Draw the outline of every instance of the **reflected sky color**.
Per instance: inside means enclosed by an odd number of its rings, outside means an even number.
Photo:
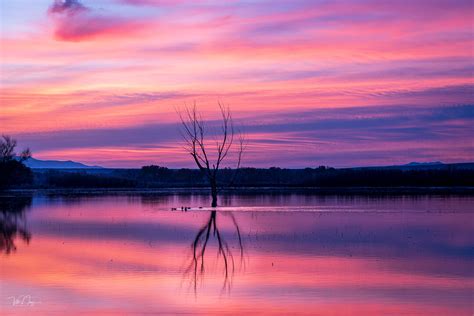
[[[341,315],[349,313],[373,315],[390,314],[472,315],[472,298],[473,274],[472,197],[400,197],[384,198],[316,196],[300,194],[272,195],[232,195],[225,198],[216,219],[219,230],[229,245],[236,261],[230,290],[222,291],[224,278],[222,260],[217,257],[217,242],[212,237],[207,251],[206,268],[195,293],[185,270],[191,255],[191,245],[198,231],[209,218],[210,213],[196,207],[209,204],[207,195],[155,195],[145,194],[124,196],[37,196],[24,205],[23,213],[26,217],[26,226],[32,236],[28,245],[18,237],[15,241],[17,250],[7,255],[3,252],[0,264],[0,310],[7,313],[60,315],[66,312],[102,314],[158,312],[167,313],[231,313],[247,311],[274,313],[315,313]],[[31,295],[33,301],[42,302],[32,306],[11,306],[10,296]],[[237,236],[230,214],[234,215],[243,239],[244,255],[240,262]],[[171,206],[189,205],[197,208],[187,212],[170,211]]]
[[[421,161],[463,162],[473,160],[472,126],[474,122],[473,73],[472,0],[375,1],[265,0],[256,1],[60,0],[1,0],[1,130],[18,138],[21,145],[30,146],[39,159],[68,159],[111,167],[135,167],[152,163],[174,167],[191,167],[193,162],[182,158],[175,108],[196,101],[209,119],[217,117],[216,104],[219,99],[232,107],[239,125],[243,125],[251,141],[245,162],[247,166],[283,166],[296,167],[322,165],[343,166],[385,165]]]

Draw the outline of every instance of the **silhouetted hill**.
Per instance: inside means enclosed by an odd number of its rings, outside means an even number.
[[[474,163],[464,163],[446,164],[438,161],[436,162],[411,162],[407,164],[402,165],[384,166],[362,167],[354,168],[346,168],[349,169],[389,169],[410,170],[421,170],[446,169],[455,168],[460,169],[458,168],[465,169],[474,169]]]
[[[435,165],[439,165],[443,164],[442,162],[438,161],[434,162],[411,162],[403,166],[420,166]]]
[[[31,168],[36,169],[72,169],[95,168],[101,168],[103,167],[95,166],[90,166],[80,163],[72,161],[43,160],[41,160],[33,158],[29,158],[28,160],[24,162],[25,165]]]

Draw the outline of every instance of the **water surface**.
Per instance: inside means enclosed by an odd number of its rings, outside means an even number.
[[[416,196],[382,197],[350,196],[320,196],[305,194],[226,195],[220,200],[221,205],[215,213],[210,210],[208,196],[198,194],[134,194],[116,195],[58,195],[10,196],[3,194],[0,198],[1,223],[0,310],[2,314],[36,314],[59,315],[87,314],[100,315],[163,313],[199,314],[252,312],[281,314],[378,315],[473,315],[473,266],[474,248],[473,197]],[[182,206],[192,207],[189,211],[181,211]]]

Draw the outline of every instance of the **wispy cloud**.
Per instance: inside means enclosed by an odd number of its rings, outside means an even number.
[[[184,2],[184,0],[115,0],[119,3],[128,4],[126,5],[143,6],[156,6],[171,5],[175,5]]]
[[[236,124],[243,127],[249,139],[247,164],[254,166],[267,166],[276,165],[292,167],[311,166],[315,164],[324,164],[340,166],[397,163],[404,163],[408,160],[418,160],[425,161],[436,157],[447,162],[457,159],[459,161],[468,161],[474,158],[474,151],[469,126],[474,125],[474,105],[461,105],[456,106],[425,108],[427,107],[400,106],[366,107],[296,111],[275,114],[269,113],[237,119]],[[33,144],[33,150],[39,150],[38,155],[49,158],[55,155],[65,156],[69,155],[81,161],[98,161],[108,164],[104,157],[91,157],[96,153],[113,159],[113,163],[120,166],[134,166],[138,163],[149,164],[159,160],[176,167],[192,166],[182,154],[179,124],[175,121],[167,123],[159,123],[123,128],[107,128],[17,135],[19,139],[28,144]],[[218,125],[219,121],[210,121],[208,126]]]
[[[385,160],[402,161],[404,149],[409,159],[460,160],[465,161],[473,158],[468,139],[471,117],[467,109],[461,116],[453,106],[473,104],[472,57],[472,0],[381,1],[375,0],[350,1],[298,0],[227,1],[115,0],[41,0],[30,6],[19,5],[17,1],[6,1],[2,6],[5,27],[2,31],[2,68],[1,88],[0,92],[2,132],[17,135],[34,148],[38,156],[89,159],[85,148],[92,150],[90,157],[107,157],[106,164],[129,166],[160,160],[176,166],[185,163],[176,153],[176,137],[172,130],[177,118],[173,108],[195,101],[209,117],[216,118],[216,100],[226,101],[231,107],[237,119],[245,121],[254,145],[248,156],[249,165],[275,164],[299,166],[317,161],[329,165],[367,164]]]

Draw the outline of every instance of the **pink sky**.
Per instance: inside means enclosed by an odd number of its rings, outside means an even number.
[[[248,134],[249,144],[244,166],[279,166],[296,167],[324,165],[339,166],[383,165],[422,161],[466,162],[474,160],[473,127],[474,120],[473,75],[473,6],[470,0],[377,1],[373,0],[309,1],[224,1],[102,0],[33,1],[19,0],[1,2],[1,69],[0,132],[17,138],[21,146],[31,146],[35,158],[71,160],[111,167],[137,167],[147,164],[158,164],[171,167],[192,167],[192,162],[183,153],[177,126],[176,108],[195,101],[208,119],[216,118],[218,101],[228,104],[233,111],[237,123]]]

